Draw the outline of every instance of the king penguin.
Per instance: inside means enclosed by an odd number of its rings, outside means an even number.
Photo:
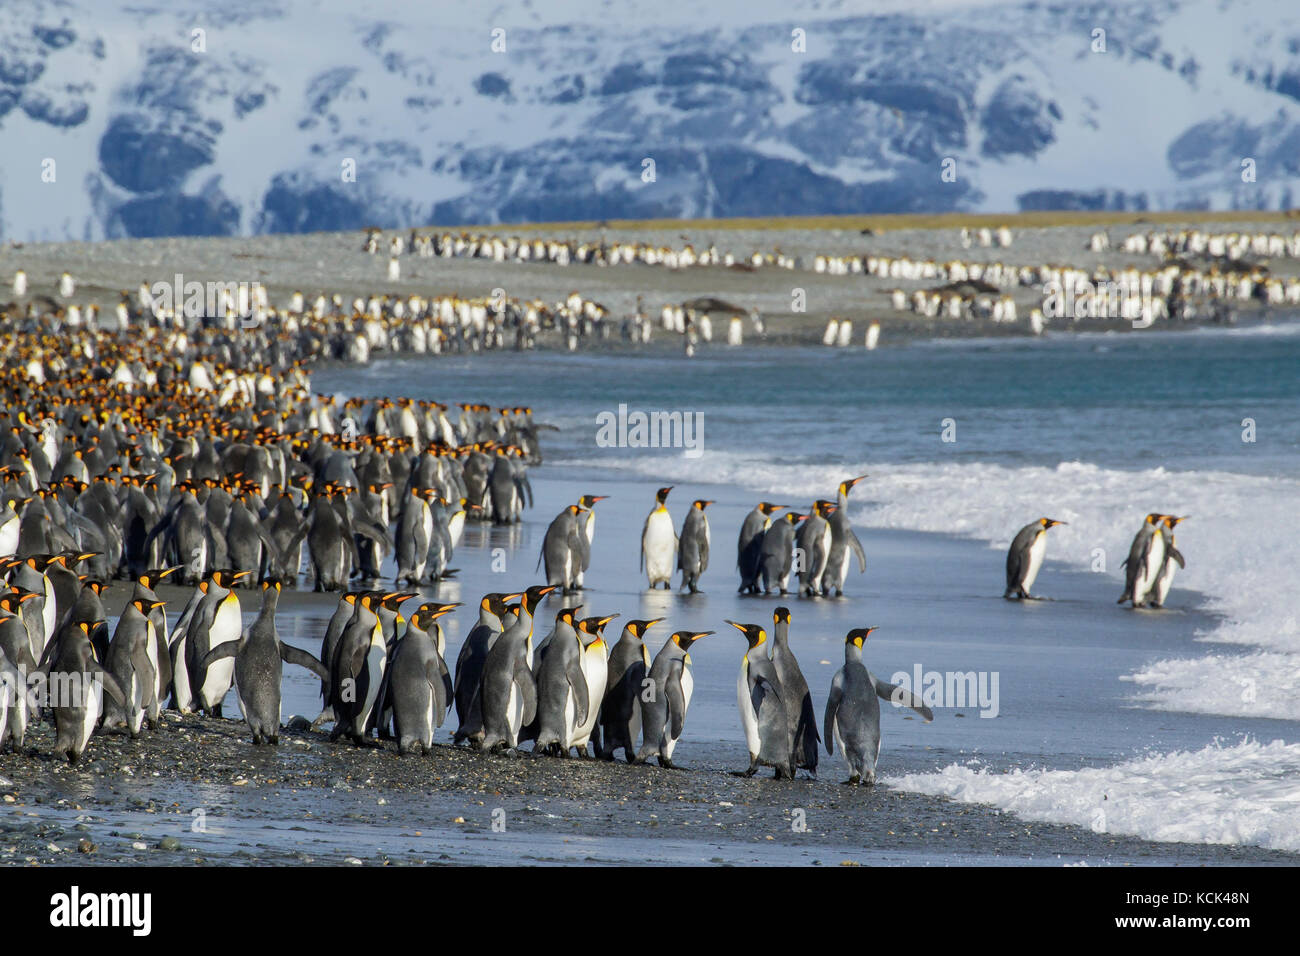
[[[792,755],[796,768],[808,770],[815,780],[821,739],[817,728],[813,701],[805,678],[789,645],[790,610],[779,606],[773,613],[773,630],[770,655],[782,688],[788,724],[793,734]]]
[[[576,751],[578,757],[585,759],[589,756],[588,745],[594,740],[594,751],[599,756],[600,746],[598,723],[600,708],[606,692],[608,677],[608,650],[604,637],[604,629],[618,614],[601,617],[588,617],[579,622],[578,637],[581,646],[580,665],[589,703],[586,714],[575,725],[566,742],[567,747]]]
[[[920,698],[905,689],[882,681],[872,675],[862,662],[863,644],[876,627],[851,629],[845,639],[844,665],[834,676],[828,697],[823,724],[827,753],[833,755],[837,746],[850,768],[850,777],[846,784],[874,785],[876,766],[880,750],[880,707],[878,698],[900,703],[913,709],[928,722],[933,721],[933,714]]]
[[[533,651],[533,621],[536,610],[543,598],[557,588],[551,585],[528,587],[521,598],[519,618],[514,624],[506,628],[493,644],[484,662],[481,684],[482,730],[481,748],[490,752],[514,749],[518,743],[520,729],[531,722],[536,714],[537,696],[535,680],[531,670]]]
[[[644,763],[654,755],[661,767],[674,769],[672,755],[684,729],[684,723],[693,693],[692,663],[689,651],[694,642],[714,632],[702,632],[680,631],[672,634],[651,665],[648,677],[650,682],[642,699],[643,741],[634,762]]]
[[[106,692],[119,706],[126,707],[125,695],[114,677],[96,661],[90,637],[94,622],[83,622],[63,626],[47,650],[47,658],[39,668],[47,677],[47,686],[63,689],[58,699],[51,701],[56,731],[54,753],[66,756],[70,764],[75,764],[84,752],[101,714],[103,696]]]
[[[761,501],[746,517],[739,532],[737,566],[741,579],[739,593],[757,594],[759,590],[759,577],[761,569],[761,558],[764,535],[771,526],[773,514],[785,507]]]
[[[684,521],[679,543],[678,558],[678,566],[682,573],[681,587],[688,588],[691,594],[698,593],[698,583],[701,576],[708,567],[711,536],[705,509],[714,502],[710,500],[695,500],[692,505]]]
[[[774,586],[778,589],[781,595],[786,595],[793,561],[793,549],[795,538],[795,525],[807,516],[793,511],[788,511],[779,520],[774,522],[763,537],[760,560],[760,571],[763,593],[768,595]]]
[[[569,505],[555,518],[547,528],[538,562],[539,568],[544,562],[547,583],[562,588],[565,594],[570,594],[579,589],[583,570],[589,561],[588,541],[583,529],[583,520],[588,513],[581,505]]]
[[[1013,540],[1006,559],[1006,588],[1004,599],[1033,599],[1030,591],[1042,565],[1046,547],[1046,533],[1051,527],[1068,523],[1048,518],[1041,518],[1020,530]]]
[[[470,741],[477,743],[482,731],[481,702],[481,683],[483,667],[488,653],[503,630],[503,622],[507,613],[507,602],[515,600],[522,594],[490,593],[480,600],[478,622],[466,637],[459,651],[456,663],[453,695],[459,723],[452,742],[457,745]]]
[[[753,776],[760,766],[773,767],[777,779],[795,777],[795,767],[792,755],[792,732],[788,723],[782,688],[765,646],[769,637],[762,626],[726,620],[746,638],[748,646],[742,658],[737,683],[737,702],[749,752],[750,763],[743,776]]]
[[[1149,592],[1148,606],[1157,609],[1162,608],[1170,590],[1177,569],[1186,567],[1184,558],[1175,545],[1174,529],[1181,521],[1186,520],[1186,516],[1165,516],[1162,522],[1160,533],[1166,538],[1165,557],[1161,568]]]
[[[424,603],[412,614],[404,635],[395,650],[389,673],[389,696],[392,707],[394,728],[401,754],[407,754],[417,749],[426,755],[432,746],[434,732],[442,725],[451,702],[452,682],[444,659],[445,641],[438,620],[461,604]]]
[[[1133,540],[1128,558],[1123,562],[1126,572],[1125,590],[1116,603],[1122,604],[1129,600],[1134,608],[1143,607],[1147,601],[1148,594],[1164,562],[1166,541],[1160,531],[1165,514],[1150,513],[1145,516],[1143,525]]]
[[[252,742],[256,747],[266,743],[277,746],[281,719],[281,693],[282,663],[295,664],[312,672],[323,682],[329,678],[328,671],[320,661],[308,652],[282,642],[276,629],[275,616],[282,585],[278,579],[268,578],[262,582],[262,604],[258,616],[250,628],[237,640],[215,646],[204,658],[204,665],[210,669],[217,660],[234,658],[234,685],[240,710],[252,734]]]
[[[567,607],[557,612],[554,631],[547,642],[536,672],[537,704],[537,725],[534,752],[555,756],[568,757],[568,744],[577,725],[586,719],[589,710],[593,708],[582,668],[582,646],[579,640],[575,620],[579,607]]]
[[[836,596],[842,596],[849,569],[849,551],[856,557],[860,573],[866,573],[866,556],[862,545],[851,525],[848,515],[848,496],[853,487],[869,476],[863,475],[842,482],[838,485],[836,507],[829,517],[831,532],[830,550],[822,580],[822,593],[829,595],[833,588]]]
[[[651,663],[644,637],[650,628],[664,619],[630,620],[625,625],[619,640],[614,646],[609,656],[605,696],[599,712],[600,730],[600,745],[597,753],[603,760],[613,760],[615,750],[622,749],[627,762],[632,762],[635,758],[642,727],[641,700]]]
[[[346,734],[357,746],[379,746],[378,742],[370,739],[367,734],[369,719],[375,706],[387,661],[387,647],[381,622],[376,610],[383,595],[376,592],[365,592],[357,598],[353,615],[340,638],[329,667],[330,696],[335,719],[331,742]]]
[[[678,541],[671,515],[666,506],[666,500],[673,486],[659,488],[656,494],[656,504],[646,519],[641,540],[641,568],[647,575],[649,588],[653,589],[661,585],[667,590],[671,589],[670,580],[676,564],[675,559]]]
[[[157,667],[157,643],[155,626],[149,615],[158,603],[136,598],[124,608],[110,642],[106,665],[123,691],[126,707],[120,707],[110,698],[104,702],[104,728],[126,727],[132,739],[137,737],[147,716],[151,730],[156,728],[159,714]]]

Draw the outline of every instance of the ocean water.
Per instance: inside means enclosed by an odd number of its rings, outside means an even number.
[[[1157,840],[1242,843],[1300,851],[1300,546],[1292,528],[1300,499],[1300,326],[1287,325],[1240,330],[1138,335],[1081,335],[1030,341],[955,341],[876,350],[709,348],[689,362],[675,353],[482,355],[468,358],[394,360],[318,373],[316,387],[343,395],[408,394],[445,400],[528,405],[560,431],[545,435],[546,464],[535,474],[575,486],[602,479],[626,482],[643,496],[659,482],[720,490],[731,510],[714,518],[715,567],[705,581],[710,591],[734,591],[731,545],[739,517],[759,497],[802,508],[852,474],[870,475],[852,494],[850,514],[874,563],[871,528],[968,538],[951,569],[935,558],[933,581],[914,582],[936,609],[948,603],[955,613],[925,618],[936,628],[961,628],[957,607],[980,635],[1003,626],[1002,578],[1002,554],[1018,528],[1043,515],[1070,522],[1050,532],[1048,561],[1035,590],[1053,597],[1054,570],[1075,572],[1059,604],[1032,608],[1040,628],[1048,613],[1098,634],[1082,652],[1062,641],[1029,647],[1034,664],[1020,676],[1053,684],[1034,707],[962,724],[963,732],[906,727],[901,739],[932,741],[943,765],[918,758],[880,764],[886,785],[1000,807],[1032,819],[1090,826]],[[1186,560],[1164,613],[1117,609],[1128,543],[1149,510],[1190,515],[1177,532]],[[696,416],[700,453],[680,448],[603,447],[597,440],[600,413],[618,414],[620,404],[629,412],[680,412]],[[932,637],[923,653],[962,657],[961,668],[981,668],[980,654],[1013,673],[1026,651],[987,640],[972,650],[955,634]],[[631,505],[635,516],[598,524],[597,539],[618,529],[631,550],[648,500]],[[515,546],[532,558],[549,514],[534,513]],[[853,598],[817,619],[852,627]],[[1086,730],[1043,709],[1077,706]],[[873,593],[871,612],[891,619],[890,593]],[[616,586],[629,599],[639,588],[630,563]],[[716,727],[722,727],[731,685],[718,692]],[[674,512],[679,519],[694,492],[684,489]],[[837,662],[834,638],[816,651]],[[908,654],[888,654],[906,669]]]

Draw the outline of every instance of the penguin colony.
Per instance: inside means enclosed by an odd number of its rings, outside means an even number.
[[[1072,290],[1085,283],[1094,288],[1118,284],[1133,292],[1121,304],[1119,318],[1149,325],[1157,321],[1192,320],[1204,315],[1223,322],[1231,319],[1230,303],[1253,301],[1269,305],[1300,305],[1300,278],[1272,276],[1264,259],[1300,259],[1300,233],[1214,233],[1193,229],[1132,234],[1119,246],[1125,254],[1160,256],[1162,266],[1086,269],[1066,264],[1011,265],[1000,262],[921,259],[907,255],[818,253],[794,257],[777,250],[743,256],[720,250],[713,244],[699,250],[689,243],[680,248],[641,242],[507,236],[476,233],[411,234],[408,240],[394,234],[386,243],[390,256],[402,255],[479,258],[492,261],[611,266],[639,264],[676,269],[713,266],[751,271],[765,266],[830,275],[852,275],[948,283],[939,289],[887,290],[893,311],[909,311],[926,318],[975,319],[1015,325],[1020,319],[1015,301],[1006,286],[1040,290],[1052,283]],[[962,248],[1009,248],[1014,241],[1010,228],[961,229],[957,237]],[[647,342],[650,329],[648,322],[623,322],[623,338]],[[1092,234],[1085,248],[1092,253],[1107,252],[1113,247],[1105,231]],[[381,230],[369,230],[362,248],[374,255],[386,245]],[[1047,320],[1037,308],[1027,318],[1032,331],[1039,333]],[[838,325],[828,344],[841,345]]]

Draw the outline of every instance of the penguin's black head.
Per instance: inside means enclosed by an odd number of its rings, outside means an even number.
[[[426,630],[439,618],[449,613],[456,608],[462,606],[460,603],[450,603],[446,604],[435,602],[428,602],[421,605],[412,616],[411,620],[414,625],[422,630]]]
[[[531,615],[536,608],[547,594],[559,589],[559,585],[536,585],[528,588],[523,595],[523,608]]]
[[[669,494],[674,486],[667,486],[657,490],[656,497],[658,504],[663,505]]]
[[[754,649],[764,643],[767,638],[766,632],[761,626],[754,624],[744,624],[729,620],[724,621],[734,627],[744,635],[748,642],[750,649]]]
[[[850,630],[846,636],[845,643],[854,645],[859,648],[862,648],[871,632],[879,628],[874,627],[860,628]]]
[[[780,623],[789,624],[790,620],[790,612],[787,607],[782,606],[775,608],[773,616],[774,623]]]
[[[712,500],[705,500],[701,499],[693,502],[693,507],[701,511],[703,511],[706,507],[715,502]]]
[[[1041,518],[1039,522],[1045,530],[1057,525],[1064,525],[1068,523],[1066,522],[1048,518]]]
[[[599,495],[592,495],[588,494],[581,497],[578,503],[582,508],[591,509],[594,504],[602,500],[606,500],[609,496]]]
[[[581,609],[582,605],[566,607],[557,612],[556,619],[557,624],[562,622],[570,627],[575,627],[574,621],[577,614]]]
[[[282,589],[282,583],[280,579],[272,577],[264,579],[261,583],[261,589],[264,591],[273,590],[278,594]]]
[[[653,625],[661,622],[665,619],[660,618],[647,620],[635,619],[628,621],[625,626],[626,630],[634,636],[640,638],[644,636]]]
[[[620,615],[616,614],[607,616],[601,617],[592,617],[586,618],[579,622],[579,629],[584,633],[592,635],[596,637],[601,637],[604,629],[608,623]]]
[[[703,637],[715,633],[712,631],[699,632],[679,631],[673,634],[670,639],[675,643],[684,651],[688,651],[693,643]]]
[[[860,476],[840,482],[839,492],[847,496],[853,487],[869,476],[865,474]]]

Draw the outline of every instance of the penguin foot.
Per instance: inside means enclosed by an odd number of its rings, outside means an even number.
[[[267,738],[272,746],[278,746],[278,735],[273,735]]]

